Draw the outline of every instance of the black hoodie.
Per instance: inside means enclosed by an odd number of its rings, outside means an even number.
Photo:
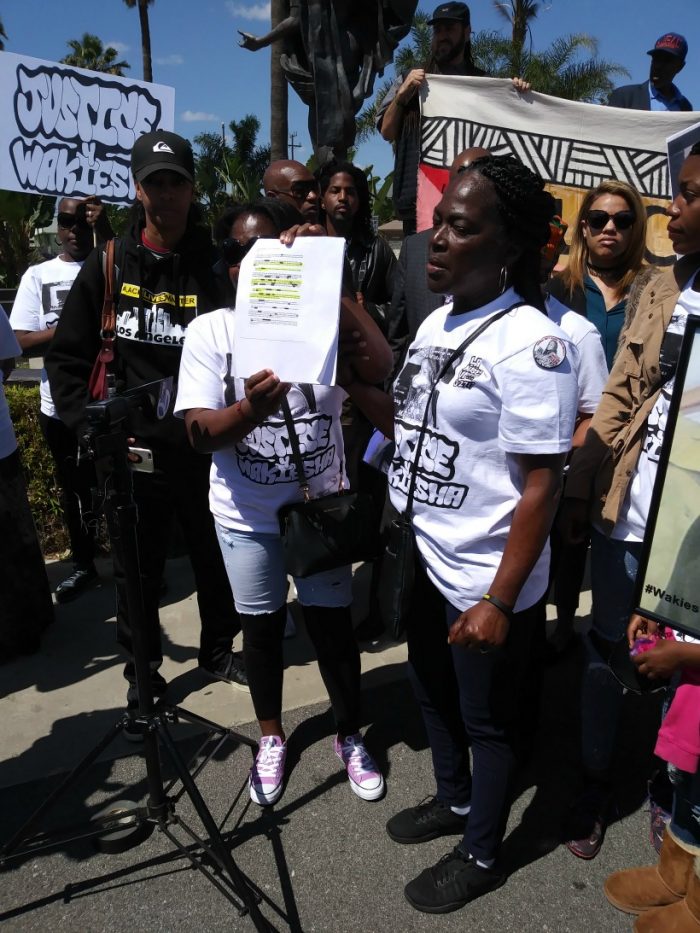
[[[117,239],[115,253],[115,290],[117,301],[117,335],[115,361],[111,371],[115,373],[119,392],[172,376],[177,381],[182,348],[188,324],[198,315],[232,303],[232,290],[228,276],[215,273],[216,254],[208,232],[191,224],[175,251],[159,256],[141,243],[141,228],[135,225],[125,237]],[[45,360],[52,394],[59,417],[70,428],[80,434],[84,427],[84,409],[89,400],[88,382],[100,345],[101,312],[104,293],[104,251],[95,249],[87,258],[67,297]],[[183,422],[169,414],[159,421],[152,411],[142,409],[134,411],[130,426],[138,442],[153,447],[178,447],[188,444]]]

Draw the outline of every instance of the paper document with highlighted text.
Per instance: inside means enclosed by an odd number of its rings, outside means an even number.
[[[264,369],[271,369],[285,382],[334,385],[336,373],[341,286],[345,239],[330,237],[301,237],[288,247],[273,239],[259,239],[241,264],[236,299],[236,333],[234,347],[234,368],[236,376],[245,378]]]

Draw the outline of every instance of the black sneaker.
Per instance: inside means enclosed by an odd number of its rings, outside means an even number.
[[[61,603],[68,602],[76,598],[83,592],[100,579],[94,566],[89,568],[76,568],[71,575],[57,585],[55,592],[56,602]]]
[[[240,652],[230,652],[217,662],[209,664],[200,663],[199,668],[209,676],[228,683],[240,689],[249,690],[248,680],[242,656]]]
[[[386,831],[393,841],[403,844],[415,844],[429,841],[445,835],[464,834],[467,817],[458,815],[435,797],[428,797],[417,806],[400,811],[387,822]]]
[[[445,855],[432,867],[427,869],[406,885],[404,893],[411,906],[420,911],[434,914],[451,912],[460,908],[481,896],[500,887],[505,883],[506,875],[497,868],[483,868],[478,866],[474,858],[464,854],[457,846],[453,851]]]

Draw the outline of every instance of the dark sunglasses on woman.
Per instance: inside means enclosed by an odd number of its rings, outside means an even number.
[[[258,239],[261,238],[256,236],[251,238],[244,243],[240,243],[238,240],[231,238],[224,239],[221,245],[221,253],[225,261],[230,267],[239,265]]]
[[[588,226],[593,230],[603,230],[610,220],[617,230],[627,230],[632,226],[635,220],[635,215],[633,211],[629,210],[624,210],[613,214],[600,210],[592,210],[588,212],[586,219]]]

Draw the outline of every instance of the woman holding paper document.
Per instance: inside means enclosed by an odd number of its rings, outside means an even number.
[[[285,401],[299,442],[312,498],[336,492],[346,482],[340,414],[345,392],[339,385],[285,384],[268,368],[245,380],[234,376],[233,364],[236,324],[235,309],[222,308],[190,324],[181,366],[176,411],[184,418],[192,444],[197,451],[212,453],[210,504],[244,632],[244,653],[253,703],[261,730],[260,748],[250,775],[250,799],[261,805],[273,805],[283,792],[287,743],[281,719],[283,670],[282,640],[285,625],[287,581],[277,514],[282,507],[303,498],[293,461],[288,423],[282,410]],[[360,730],[360,657],[351,622],[351,567],[347,566],[294,581],[307,627],[338,726],[333,749],[346,767],[352,791],[364,800],[377,800],[384,792],[384,780],[364,744]],[[381,381],[391,367],[391,351],[369,316],[356,302],[343,298],[340,319],[341,336],[348,331],[362,347],[354,360],[353,378]],[[255,239],[278,237],[281,231],[264,202],[237,211],[228,239],[237,244],[237,264]]]
[[[548,585],[548,536],[557,505],[564,460],[571,443],[577,407],[577,351],[567,336],[543,314],[539,284],[540,250],[547,241],[555,204],[538,177],[514,158],[489,156],[472,162],[451,181],[435,211],[427,269],[430,289],[455,296],[453,302],[435,310],[421,325],[394,386],[393,398],[359,383],[348,386],[349,394],[387,436],[395,436],[396,448],[388,479],[392,505],[410,521],[416,544],[415,585],[406,622],[410,672],[430,740],[437,795],[393,816],[386,827],[394,842],[416,845],[445,835],[463,836],[456,847],[406,885],[405,895],[414,908],[429,913],[449,912],[502,885],[507,878],[497,859],[508,815],[509,790],[521,723],[521,690],[528,675],[532,635],[542,622],[542,601]]]

